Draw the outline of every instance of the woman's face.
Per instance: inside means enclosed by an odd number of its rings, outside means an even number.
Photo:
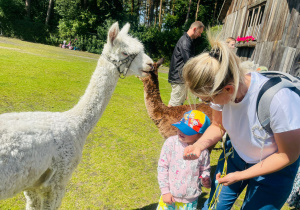
[[[226,104],[230,102],[233,94],[234,92],[234,86],[232,85],[226,85],[219,93],[211,97],[200,97],[200,98],[203,102],[208,103],[213,102],[211,103],[222,105]]]

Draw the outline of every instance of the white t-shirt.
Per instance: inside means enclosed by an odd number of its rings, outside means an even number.
[[[273,136],[268,135],[259,123],[256,112],[256,104],[258,93],[262,86],[268,79],[260,74],[255,72],[251,72],[251,84],[245,96],[242,101],[238,103],[231,102],[223,106],[222,116],[223,120],[222,121],[223,125],[230,137],[233,146],[236,151],[243,160],[248,163],[257,163],[277,151],[277,146]],[[270,107],[270,126],[274,134],[297,129],[300,129],[300,115],[299,111],[300,103],[300,98],[296,93],[286,88],[276,93],[273,98]]]

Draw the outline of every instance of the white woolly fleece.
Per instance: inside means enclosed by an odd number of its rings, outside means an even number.
[[[85,93],[76,106],[69,111],[52,113],[50,112],[39,112],[9,113],[0,115],[0,200],[11,197],[21,191],[25,191],[25,196],[27,200],[26,209],[58,209],[65,192],[66,185],[76,167],[80,161],[82,154],[83,146],[89,133],[96,124],[103,113],[116,86],[119,77],[119,73],[114,65],[102,57],[100,57],[98,64]],[[119,27],[117,22],[111,26],[108,35],[108,42],[103,51],[116,59],[122,60],[128,54],[133,52],[138,54],[134,59],[130,67],[129,72],[141,76],[144,71],[149,71],[153,62],[144,52],[142,44],[136,39],[130,37],[127,33],[129,29],[129,24],[119,32]],[[122,66],[119,68],[126,68]]]

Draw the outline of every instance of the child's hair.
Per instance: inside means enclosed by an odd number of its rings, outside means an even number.
[[[211,97],[219,93],[228,83],[232,83],[235,87],[235,91],[231,99],[234,100],[236,96],[239,85],[239,83],[244,82],[246,70],[240,66],[241,61],[232,50],[228,46],[226,42],[220,41],[221,33],[215,34],[212,33],[211,29],[208,29],[207,34],[209,42],[212,48],[210,52],[205,52],[189,60],[185,65],[183,69],[183,76],[186,85],[189,90],[194,94],[199,97]]]
[[[237,40],[232,37],[228,37],[226,40],[226,43],[230,43],[231,41],[235,41]]]

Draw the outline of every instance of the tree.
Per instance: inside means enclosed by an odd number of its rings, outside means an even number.
[[[26,0],[25,4],[26,8],[27,16],[30,20],[31,8],[31,0]]]
[[[162,0],[160,0],[160,4],[159,13],[159,28],[161,28],[162,24],[162,16],[161,18],[162,10]]]
[[[188,22],[190,12],[192,0],[189,0],[189,5],[186,17],[185,24]]]
[[[131,0],[131,15],[133,15],[134,11],[134,0]]]
[[[197,5],[197,7],[195,15],[195,21],[197,21],[198,17],[199,8],[200,2],[200,0],[198,0]]]
[[[154,0],[147,0],[149,1],[148,12],[148,26],[149,26],[153,23],[154,13]]]
[[[170,3],[171,11],[171,15],[175,15],[174,14],[175,0],[171,0]]]
[[[214,25],[216,21],[216,16],[217,8],[218,0],[215,0],[214,9],[213,22]]]
[[[53,5],[54,1],[55,0],[49,0],[49,3],[47,13],[46,20],[45,24],[48,25],[49,25],[49,23],[51,15]]]

